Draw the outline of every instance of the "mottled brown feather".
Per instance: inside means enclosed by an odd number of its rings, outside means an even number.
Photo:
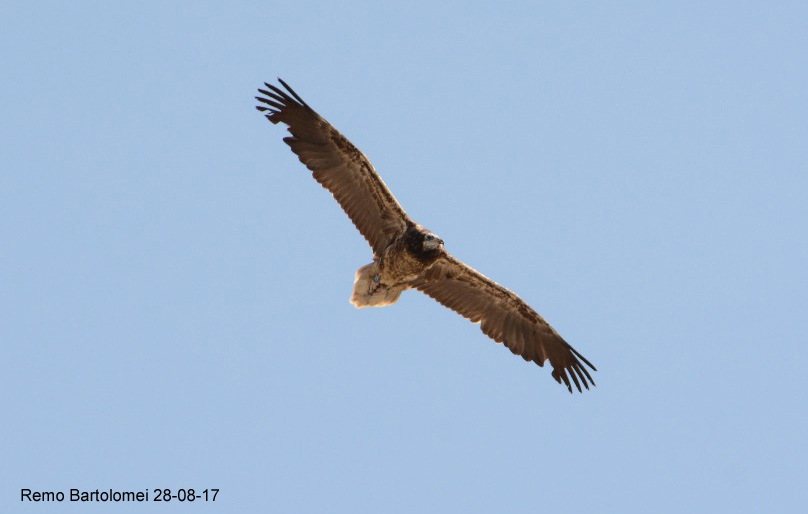
[[[432,267],[411,285],[474,323],[480,322],[481,331],[498,343],[502,343],[514,353],[541,366],[548,359],[554,370],[552,375],[559,383],[563,382],[572,393],[572,387],[568,373],[579,392],[595,383],[584,365],[597,369],[565,341],[542,317],[515,294],[448,254],[444,254]]]
[[[255,98],[264,105],[256,106],[258,110],[269,113],[265,116],[273,123],[286,123],[291,136],[283,139],[321,185],[328,189],[370,245],[376,256],[381,255],[390,242],[403,233],[409,220],[406,214],[365,155],[329,123],[311,108],[285,83],[278,79],[287,91],[266,83],[267,90],[259,89],[261,95]]]
[[[267,90],[259,89],[261,96],[255,98],[264,105],[256,106],[272,123],[286,123],[291,136],[283,139],[322,186],[328,189],[372,247],[375,260],[382,256],[386,248],[405,233],[413,224],[365,156],[329,123],[306,104],[286,83],[279,79],[286,91],[267,83]],[[557,382],[565,384],[571,393],[573,382],[578,391],[595,384],[584,364],[595,370],[594,366],[573,348],[537,313],[515,294],[441,250],[442,255],[415,280],[406,286],[414,287],[475,323],[480,323],[481,331],[497,342],[502,343],[514,353],[541,366],[549,359],[553,369],[552,376]]]

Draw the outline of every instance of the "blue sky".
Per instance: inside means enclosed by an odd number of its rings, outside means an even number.
[[[88,505],[20,503],[20,488],[42,491],[219,488],[217,501],[203,506],[122,504],[100,506],[106,511],[313,512],[787,512],[805,504],[807,319],[808,70],[805,2],[154,2],[7,2],[0,7],[0,40],[5,71],[0,104],[0,304],[3,512],[87,512]],[[598,368],[596,389],[571,396],[542,369],[513,356],[460,317],[415,291],[390,308],[355,310],[348,302],[355,270],[371,260],[370,250],[335,203],[280,141],[286,131],[265,121],[253,108],[256,87],[279,76],[368,155],[408,213],[444,238],[450,252],[522,296]]]

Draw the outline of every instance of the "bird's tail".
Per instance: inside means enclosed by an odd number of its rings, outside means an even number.
[[[373,279],[379,275],[378,263],[374,262],[358,269],[356,273],[354,287],[350,301],[356,308],[373,307],[379,307],[393,304],[397,301],[404,288],[400,287],[389,287]]]

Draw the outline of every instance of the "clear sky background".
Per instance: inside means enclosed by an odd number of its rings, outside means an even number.
[[[293,512],[476,513],[581,512],[646,513],[795,511],[806,503],[808,413],[806,407],[808,212],[808,4],[802,1],[514,2],[294,2],[4,2],[0,8],[0,44],[4,77],[0,85],[0,302],[3,512]],[[280,76],[369,156],[408,214],[443,237],[450,252],[522,296],[599,369],[594,390],[573,396],[551,379],[549,369],[526,363],[484,336],[477,327],[417,292],[407,292],[393,308],[355,310],[348,302],[356,268],[370,261],[371,252],[351,223],[280,140],[287,134],[254,111],[256,87]],[[220,488],[215,504],[21,504],[20,488],[44,491]]]

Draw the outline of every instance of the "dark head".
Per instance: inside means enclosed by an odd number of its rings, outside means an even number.
[[[444,241],[436,235],[430,232],[428,232],[423,235],[422,247],[424,251],[434,251],[439,249],[444,243]]]
[[[424,263],[432,262],[440,255],[444,241],[442,239],[419,225],[412,225],[407,230],[403,236],[408,252],[416,257]]]

